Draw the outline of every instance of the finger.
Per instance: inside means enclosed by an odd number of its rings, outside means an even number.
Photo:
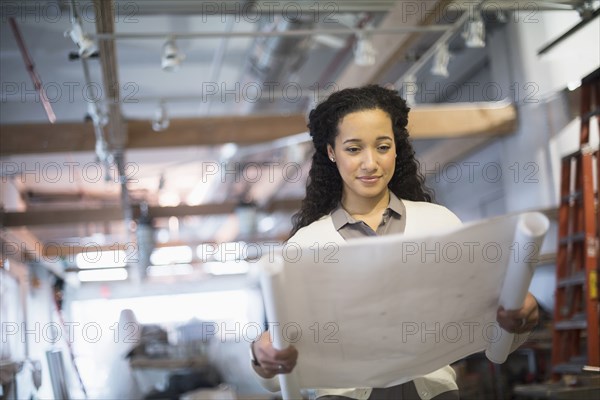
[[[271,343],[269,343],[263,346],[259,346],[259,350],[254,350],[259,353],[266,358],[270,360],[277,361],[275,360],[284,361],[289,358],[293,357],[294,352],[297,353],[297,350],[291,351],[289,347],[283,350],[278,350],[273,347]],[[258,358],[258,353],[257,356]]]
[[[291,372],[294,368],[295,367],[295,363],[267,363],[261,367],[272,374],[287,373]]]
[[[501,328],[502,328],[506,331],[511,333],[515,333],[524,325],[523,320],[526,323],[527,320],[522,318],[516,318],[507,316],[505,313],[497,312],[497,320]]]
[[[278,361],[286,361],[291,360],[295,361],[296,360],[298,356],[298,352],[296,348],[292,346],[290,346],[285,349],[277,351],[274,355],[274,359]]]

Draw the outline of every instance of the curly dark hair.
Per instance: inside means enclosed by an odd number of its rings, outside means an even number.
[[[332,211],[338,205],[342,195],[343,181],[336,166],[328,158],[327,143],[334,147],[334,140],[338,133],[338,126],[343,117],[351,113],[366,110],[380,109],[388,114],[391,118],[397,155],[394,173],[388,185],[389,189],[399,198],[415,201],[433,201],[430,192],[424,185],[424,177],[420,172],[413,148],[409,141],[407,128],[409,107],[396,91],[387,89],[377,85],[370,85],[362,87],[345,89],[334,93],[310,112],[308,126],[315,150],[313,157],[306,190],[306,196],[302,202],[301,208],[292,218],[293,227],[290,236],[294,234],[301,228],[306,226]]]

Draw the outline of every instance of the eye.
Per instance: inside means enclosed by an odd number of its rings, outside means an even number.
[[[359,147],[350,147],[345,150],[350,153],[352,153],[350,154],[356,153],[361,150],[360,149]]]
[[[389,145],[382,145],[378,147],[379,150],[383,152],[386,152],[391,149],[391,146]]]

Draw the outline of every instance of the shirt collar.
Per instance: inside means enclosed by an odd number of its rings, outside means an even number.
[[[353,224],[359,222],[350,215],[342,206],[341,201],[340,201],[335,209],[332,211],[331,216],[335,229],[339,231],[341,228],[347,224]],[[388,207],[386,208],[386,212],[392,212],[396,214],[401,217],[405,212],[405,208],[402,202],[393,192],[389,191],[390,198],[389,199]]]

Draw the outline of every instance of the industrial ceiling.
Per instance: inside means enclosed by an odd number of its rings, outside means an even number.
[[[406,91],[405,84],[425,79],[460,84],[486,66],[486,49],[468,46],[461,34],[468,23],[480,17],[488,30],[501,29],[506,14],[527,2],[496,3],[456,1],[166,1],[142,0],[92,1],[40,0],[1,2],[0,46],[1,96],[0,122],[3,204],[1,219],[4,243],[19,243],[19,253],[53,265],[52,255],[79,252],[91,242],[106,247],[140,240],[135,228],[150,223],[157,246],[245,240],[285,239],[290,227],[289,219],[302,198],[312,150],[306,132],[306,113],[332,90],[372,83],[386,84]],[[514,129],[517,114],[511,104],[479,104],[455,108],[439,95],[427,105],[415,100],[410,125],[413,139],[431,139],[416,148],[435,151],[452,138],[466,136],[476,144]],[[430,72],[441,46],[447,44],[453,55],[448,77],[432,76]],[[572,9],[582,5],[581,1],[550,1],[543,4],[546,9]],[[455,124],[434,124],[441,112],[446,112]],[[244,220],[240,205],[253,209],[252,219]]]

